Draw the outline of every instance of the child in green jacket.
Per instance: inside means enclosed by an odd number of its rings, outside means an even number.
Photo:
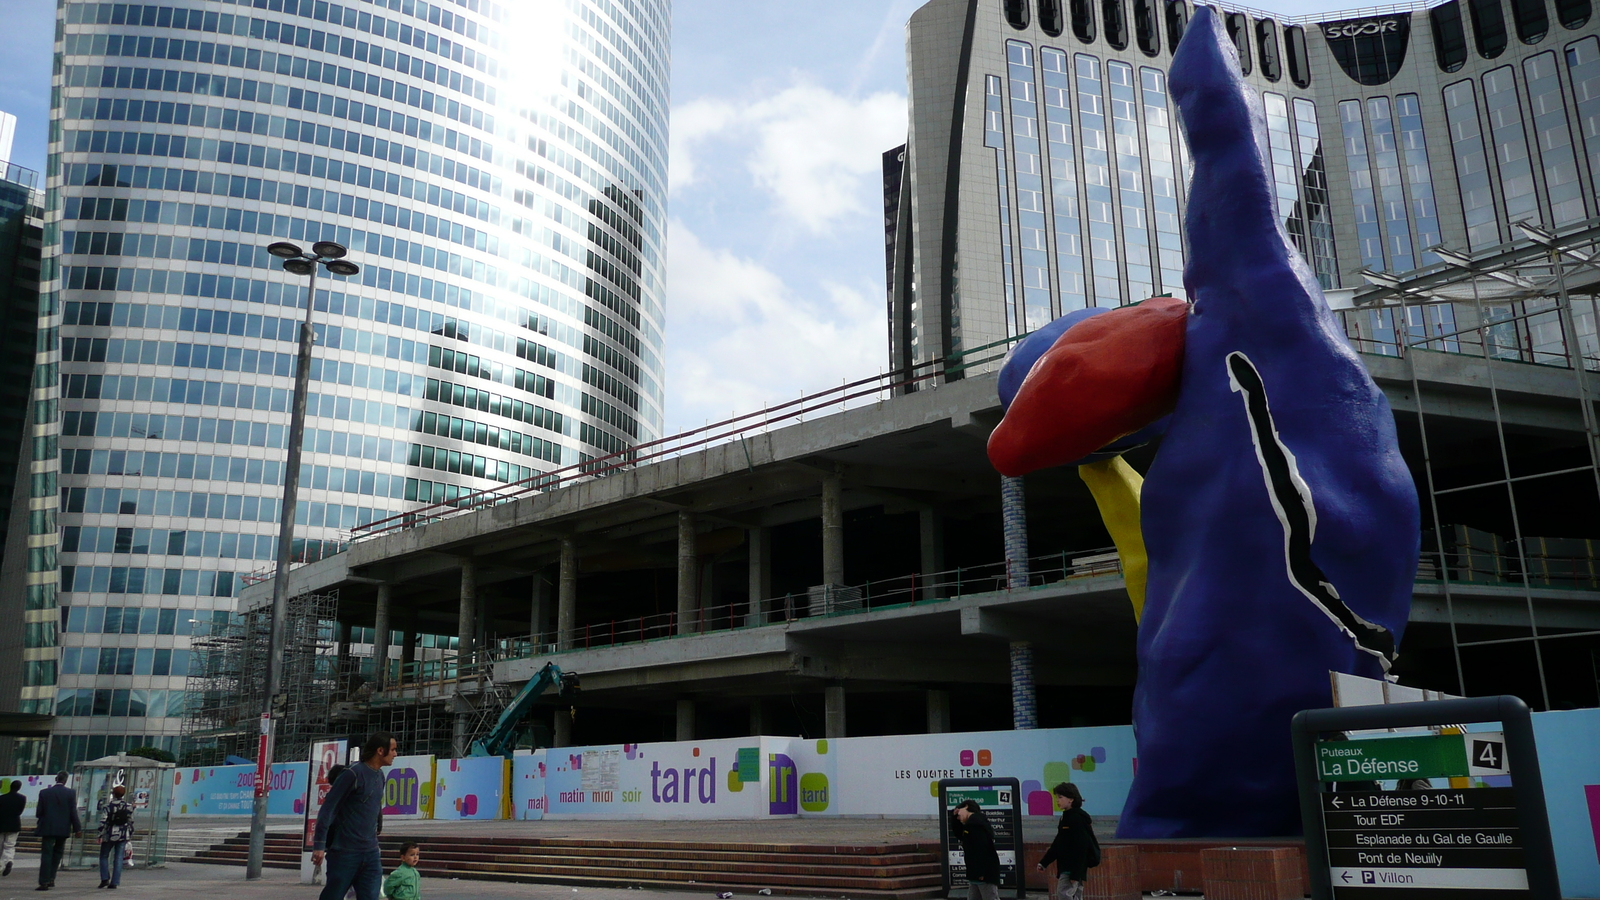
[[[420,859],[420,851],[417,843],[407,842],[401,846],[400,864],[383,882],[383,893],[391,900],[420,900],[420,875],[416,867]]]

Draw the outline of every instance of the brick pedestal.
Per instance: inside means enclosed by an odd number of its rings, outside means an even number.
[[[1139,885],[1139,848],[1135,845],[1102,845],[1102,860],[1100,865],[1089,870],[1085,893],[1085,900],[1141,900],[1142,894]]]
[[[1202,886],[1206,900],[1301,900],[1305,890],[1299,853],[1293,848],[1214,847],[1201,850]]]

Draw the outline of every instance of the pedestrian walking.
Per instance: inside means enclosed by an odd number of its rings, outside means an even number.
[[[347,769],[332,786],[319,811],[313,841],[312,863],[320,865],[326,857],[325,884],[319,900],[342,900],[349,889],[354,886],[357,900],[378,900],[383,877],[381,853],[378,842],[384,787],[383,768],[391,764],[397,753],[396,741],[390,732],[376,732],[362,745],[360,762]]]
[[[1051,790],[1056,807],[1063,811],[1054,840],[1036,867],[1042,871],[1054,861],[1057,873],[1056,900],[1083,900],[1088,869],[1100,863],[1100,852],[1089,815],[1082,810],[1083,798],[1078,786],[1064,782]]]
[[[36,805],[36,833],[41,837],[39,884],[36,890],[43,891],[53,889],[58,868],[63,860],[65,839],[69,836],[81,835],[82,829],[77,810],[76,793],[65,785],[69,777],[65,771],[56,775],[56,783],[40,792]]]
[[[400,855],[400,865],[384,880],[383,891],[388,900],[420,900],[420,875],[416,868],[420,860],[420,849],[417,843],[408,841],[402,844]]]
[[[12,870],[16,845],[21,831],[21,817],[26,805],[26,798],[21,793],[21,781],[13,779],[10,784],[9,791],[0,797],[0,863],[4,864],[0,871],[0,876],[8,876]]]
[[[959,840],[963,849],[968,889],[967,900],[999,900],[1000,863],[992,827],[976,800],[967,799],[951,810],[950,832]]]
[[[133,805],[125,799],[126,789],[125,785],[115,785],[112,790],[112,797],[105,803],[98,829],[99,845],[99,858],[101,881],[97,887],[115,889],[119,887],[125,852],[133,834]]]

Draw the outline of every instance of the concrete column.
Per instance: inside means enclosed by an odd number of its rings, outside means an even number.
[[[552,747],[566,747],[572,745],[572,731],[573,721],[571,710],[559,708],[554,711],[552,734]]]
[[[487,591],[478,591],[474,619],[475,630],[474,643],[474,648],[480,651],[489,649],[491,640],[495,635],[492,629],[493,624],[491,600]]]
[[[1010,645],[1010,654],[1013,712],[1013,727],[1017,730],[1029,730],[1037,728],[1037,717],[1034,680],[1032,644],[1025,641],[1012,641]]]
[[[941,596],[940,587],[936,581],[936,574],[945,570],[943,547],[943,520],[933,508],[919,510],[920,569],[923,581],[922,599],[933,599]]]
[[[477,570],[476,561],[471,558],[464,558],[461,565],[458,607],[458,656],[465,659],[475,651],[475,641],[477,629]]]
[[[842,502],[842,477],[836,473],[823,476],[821,497],[823,584],[841,585],[845,582],[843,513]]]
[[[697,612],[699,608],[698,595],[700,585],[699,581],[697,543],[697,522],[694,513],[681,510],[678,514],[677,575],[677,617],[679,634],[687,634],[698,630]]]
[[[676,741],[690,741],[695,740],[695,725],[696,711],[694,699],[689,698],[679,698],[676,704]]]
[[[1002,518],[1005,556],[1008,575],[1008,589],[1014,590],[1025,589],[1028,584],[1028,539],[1023,478],[1019,477],[1003,477],[1001,481]]]
[[[763,527],[747,529],[747,545],[749,553],[749,586],[748,590],[750,602],[747,624],[766,624],[769,611],[764,602],[771,599],[771,543],[769,530]]]
[[[749,735],[754,736],[759,736],[763,734],[766,728],[765,709],[765,701],[760,698],[755,698],[750,702],[749,719]]]
[[[374,649],[374,678],[376,687],[381,690],[388,682],[388,660],[390,644],[391,614],[390,610],[392,589],[389,583],[382,583],[377,586],[376,605],[374,623],[375,634]]]
[[[576,598],[578,560],[575,542],[570,539],[563,539],[560,544],[559,571],[558,579],[557,642],[559,649],[569,649],[574,646],[576,626]]]
[[[339,690],[343,691],[349,688],[348,678],[351,638],[351,627],[349,623],[344,621],[338,621],[336,628],[336,669],[339,681]]]
[[[950,693],[945,690],[930,689],[926,691],[927,732],[931,734],[949,733],[951,724]]]
[[[537,655],[548,616],[547,609],[550,598],[550,587],[542,571],[535,573],[532,580],[530,602],[529,631],[533,645],[533,653]]]
[[[846,737],[846,705],[845,690],[842,685],[831,684],[825,687],[825,737],[830,739]]]

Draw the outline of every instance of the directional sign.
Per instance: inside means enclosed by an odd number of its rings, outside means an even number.
[[[1508,900],[1525,897],[1540,900],[1560,900],[1529,711],[1520,699],[1500,697],[1307,711],[1295,716],[1293,733],[1314,900],[1378,900],[1395,896],[1411,900]],[[1417,728],[1438,725],[1443,733],[1349,738],[1350,733],[1386,728]],[[1461,723],[1496,723],[1504,730],[1462,731]],[[1411,789],[1425,779],[1446,779],[1453,787]]]
[[[976,780],[964,779],[945,779],[937,782],[939,805],[945,895],[949,895],[952,888],[965,889],[967,885],[965,855],[959,840],[950,833],[948,815],[952,808],[969,799],[977,802],[993,830],[1000,867],[1000,889],[1014,892],[1014,897],[1024,897],[1026,888],[1021,866],[1023,862],[1023,841],[1019,782],[1014,778]]]

